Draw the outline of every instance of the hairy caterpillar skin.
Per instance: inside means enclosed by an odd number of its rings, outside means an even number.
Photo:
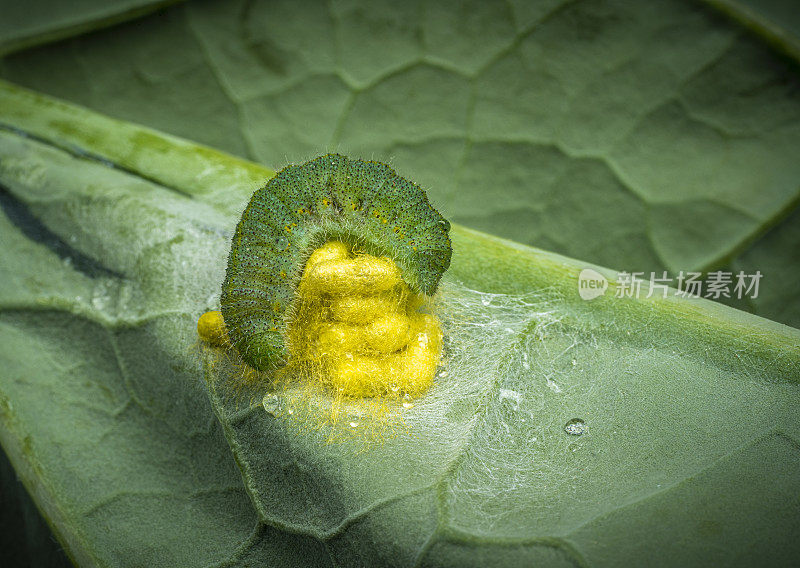
[[[286,362],[285,332],[304,266],[313,250],[334,239],[370,255],[390,257],[401,270],[402,278],[414,292],[432,295],[451,260],[450,224],[431,206],[423,189],[398,175],[385,164],[371,161],[351,160],[338,154],[327,154],[304,164],[287,166],[253,195],[236,227],[221,296],[221,311],[231,342],[247,364],[259,370],[272,369]]]

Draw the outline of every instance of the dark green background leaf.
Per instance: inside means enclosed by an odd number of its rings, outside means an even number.
[[[68,2],[16,2],[12,0],[0,1],[0,55],[113,25],[154,11],[178,0],[116,0],[112,2],[105,0],[75,0]]]

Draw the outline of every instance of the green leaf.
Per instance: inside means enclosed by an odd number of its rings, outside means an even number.
[[[413,172],[448,218],[480,230],[631,272],[713,270],[729,263],[797,205],[800,195],[797,149],[800,145],[800,108],[797,60],[791,30],[798,29],[788,3],[775,0],[745,9],[734,0],[638,2],[378,2],[239,2],[194,2],[172,8],[167,13],[83,37],[69,44],[24,52],[3,60],[2,76],[21,84],[277,167],[287,161],[302,161],[327,149],[373,157]],[[798,280],[793,268],[764,275],[765,295],[777,280]]]
[[[111,25],[147,14],[172,3],[177,0],[116,0],[112,2],[105,0],[81,0],[67,3],[42,0],[34,0],[24,3],[5,1],[0,6],[3,16],[0,20],[0,56],[9,53],[33,46],[54,41]]]
[[[751,311],[778,321],[800,322],[800,297],[797,293],[797,280],[796,271],[800,263],[800,209],[796,209],[784,222],[774,228],[732,263],[731,268],[734,272],[742,271],[748,274],[754,274],[758,270],[770,277],[769,285],[765,286],[757,298],[750,300]]]
[[[796,5],[790,0],[703,0],[708,4],[719,10],[759,35],[795,60],[800,60],[800,15],[796,9]]]
[[[49,568],[68,568],[70,564],[46,523],[41,517],[33,501],[17,477],[16,473],[4,453],[0,452],[0,510],[2,514],[0,521],[0,534],[2,538],[0,550],[0,563],[4,566],[45,566]]]
[[[255,185],[273,173],[210,150],[3,84],[0,89],[0,182],[4,186],[0,257],[4,284],[0,292],[0,439],[17,471],[73,559],[80,565],[230,566],[389,565],[786,565],[800,554],[800,461],[797,406],[800,401],[800,331],[710,302],[676,297],[614,297],[621,288],[611,271],[455,226],[453,264],[443,286],[438,309],[448,335],[447,374],[403,416],[411,429],[381,443],[327,442],[332,430],[302,431],[302,422],[266,411],[260,400],[232,396],[229,383],[217,380],[208,391],[202,378],[205,361],[195,337],[196,316],[217,304],[231,229]],[[578,296],[578,273],[589,266],[610,279],[607,294],[588,302]],[[588,429],[581,437],[568,434],[564,426],[579,417]],[[367,415],[354,430],[371,426]]]

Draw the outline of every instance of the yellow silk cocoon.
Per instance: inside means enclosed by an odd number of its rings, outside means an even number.
[[[390,396],[414,397],[424,393],[432,384],[442,353],[442,334],[439,321],[433,315],[419,311],[424,305],[426,297],[413,293],[401,277],[401,271],[391,259],[353,253],[341,242],[331,241],[314,251],[305,266],[298,288],[298,296],[291,311],[285,332],[289,354],[286,367],[279,374],[284,377],[293,375],[323,385],[339,398]],[[222,315],[218,310],[202,314],[197,323],[198,336],[207,344],[217,347],[230,347]]]
[[[434,316],[417,311],[425,300],[412,292],[402,279],[399,268],[391,259],[351,253],[342,242],[332,241],[314,251],[306,264],[300,283],[297,307],[287,329],[291,366],[300,368],[313,379],[321,382],[340,397],[367,397],[399,394],[413,396],[422,395],[431,385],[442,353],[442,334],[439,322]]]

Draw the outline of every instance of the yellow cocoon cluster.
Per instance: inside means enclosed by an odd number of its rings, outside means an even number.
[[[413,293],[402,279],[400,270],[391,259],[361,254],[354,256],[342,242],[332,241],[313,252],[306,265],[300,282],[298,307],[287,329],[291,365],[307,369],[313,377],[331,388],[338,396],[361,397],[395,394],[419,395],[430,387],[441,355],[442,335],[438,320],[433,315],[417,312],[425,298]]]
[[[197,325],[198,336],[205,342],[216,347],[225,346],[229,345],[225,324],[222,315],[220,311],[211,311],[203,314],[199,319]]]
[[[441,356],[442,334],[439,322],[434,316],[418,311],[424,302],[425,296],[414,294],[402,279],[400,270],[391,259],[351,253],[345,244],[334,240],[314,251],[305,266],[298,289],[299,296],[292,311],[286,334],[289,354],[289,368],[314,381],[320,382],[340,397],[403,396],[416,396],[425,392],[431,385]],[[203,341],[215,347],[231,347],[221,311],[203,313],[197,324],[198,334]]]

